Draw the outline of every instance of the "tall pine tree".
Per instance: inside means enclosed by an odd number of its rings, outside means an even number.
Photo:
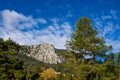
[[[78,52],[82,54],[84,53],[91,52],[91,53],[93,56],[94,57],[96,55],[102,55],[106,52],[112,48],[112,46],[109,46],[105,45],[105,43],[104,38],[100,37],[98,37],[98,31],[94,29],[93,25],[91,23],[90,19],[86,17],[83,17],[79,19],[76,25],[76,30],[72,33],[71,40],[69,41],[67,41],[66,46],[73,50]]]

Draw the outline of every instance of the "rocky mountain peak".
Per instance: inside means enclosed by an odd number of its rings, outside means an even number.
[[[43,62],[53,64],[61,63],[62,61],[62,57],[57,55],[55,52],[55,49],[53,45],[48,43],[42,43],[44,44],[35,45],[27,46],[24,51],[26,55],[36,59]]]

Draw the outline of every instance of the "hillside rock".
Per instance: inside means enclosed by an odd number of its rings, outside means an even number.
[[[62,63],[63,59],[60,55],[59,57],[55,52],[55,49],[53,45],[48,43],[43,43],[45,44],[34,45],[30,46],[26,46],[22,52],[23,52],[28,56],[36,59],[45,63],[54,64]]]

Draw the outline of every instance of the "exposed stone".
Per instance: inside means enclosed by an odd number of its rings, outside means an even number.
[[[26,55],[34,58],[40,61],[47,63],[54,64],[61,63],[63,59],[61,58],[63,57],[59,56],[55,53],[55,49],[53,45],[48,43],[44,43],[44,44],[37,45],[27,46],[23,51]]]

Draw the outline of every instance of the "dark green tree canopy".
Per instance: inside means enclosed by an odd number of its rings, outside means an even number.
[[[92,53],[93,54],[97,54],[104,53],[111,49],[112,47],[113,46],[109,46],[105,45],[105,43],[104,38],[100,37],[98,37],[98,31],[94,29],[93,25],[91,23],[90,19],[86,17],[83,17],[79,19],[76,25],[76,30],[72,33],[71,40],[66,42],[68,43],[66,44],[67,46],[68,47],[73,50],[78,51],[80,54],[82,51],[82,54],[84,50],[85,54],[87,50],[88,51]]]
[[[24,77],[25,79],[25,74],[23,68],[23,62],[19,60],[15,57],[17,50],[21,49],[20,48],[20,45],[15,42],[14,43],[11,39],[4,41],[1,37],[0,40],[0,80],[23,80]]]

